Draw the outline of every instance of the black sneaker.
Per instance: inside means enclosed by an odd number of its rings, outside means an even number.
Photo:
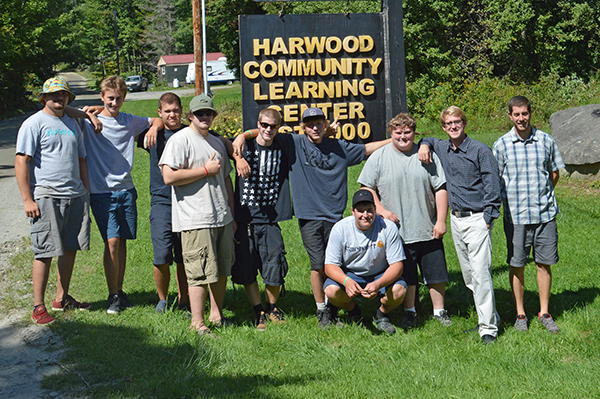
[[[133,303],[129,300],[126,294],[121,290],[120,291],[119,289],[118,294],[120,301],[120,306],[122,310],[126,310],[125,309],[134,307]]]
[[[357,304],[355,304],[355,308],[353,310],[354,313],[348,312],[348,315],[353,323],[363,326],[364,326],[364,322],[362,312],[360,308],[359,308]]]
[[[320,310],[322,309],[317,309],[316,315],[319,321],[319,328],[323,330],[325,330],[330,329],[333,325],[334,321],[332,317],[331,311],[329,307],[324,308],[326,309]]]
[[[119,314],[121,310],[120,301],[120,297],[118,294],[108,295],[106,311],[109,314]]]
[[[485,345],[494,343],[496,341],[496,337],[492,335],[486,334],[481,337],[482,339],[482,343],[485,344]]]
[[[400,322],[400,327],[405,330],[411,329],[415,327],[417,322],[417,313],[415,312],[409,311],[405,311],[404,313],[404,317],[401,323]]]
[[[378,330],[390,334],[394,334],[396,331],[395,327],[391,324],[390,319],[386,317],[383,317],[379,318],[375,318],[374,321],[376,325]]]
[[[264,311],[259,312],[261,313],[256,313],[254,323],[258,331],[265,331],[266,329],[267,317]]]
[[[343,327],[343,323],[339,320],[338,314],[339,310],[336,306],[328,302],[327,306],[329,309],[330,314],[333,325],[337,327]]]
[[[270,311],[269,315],[270,321],[274,323],[275,324],[284,324],[285,320],[282,312],[276,307],[275,307]]]

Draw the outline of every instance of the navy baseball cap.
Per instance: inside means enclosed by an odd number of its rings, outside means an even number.
[[[309,119],[317,119],[319,118],[326,119],[324,114],[323,111],[319,108],[307,108],[303,113],[302,117],[302,121],[305,122]]]

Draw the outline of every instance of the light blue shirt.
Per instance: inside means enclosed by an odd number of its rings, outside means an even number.
[[[325,264],[332,264],[340,267],[345,273],[349,271],[359,276],[370,276],[377,275],[385,271],[391,264],[405,260],[405,255],[402,242],[395,224],[375,214],[375,219],[372,227],[366,231],[359,230],[356,226],[355,217],[349,216],[336,223],[332,228],[326,251]]]
[[[565,166],[555,141],[552,137],[543,131],[532,128],[531,136],[527,140],[523,140],[513,129],[498,139],[493,146],[493,152],[498,162],[499,173],[501,178],[501,196],[504,208],[504,219],[513,224],[531,224],[546,223],[554,219],[559,210],[551,180],[552,174]]]

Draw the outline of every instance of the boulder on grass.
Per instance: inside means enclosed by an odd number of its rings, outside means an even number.
[[[600,179],[600,104],[592,104],[556,112],[550,116],[550,128],[566,166],[566,171],[572,178],[589,179]]]

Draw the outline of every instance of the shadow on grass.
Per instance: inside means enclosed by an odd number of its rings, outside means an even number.
[[[67,353],[63,366],[65,373],[45,380],[46,386],[60,392],[99,398],[137,397],[164,398],[199,397],[205,398],[222,397],[260,397],[279,398],[276,388],[285,385],[300,385],[316,379],[314,375],[303,373],[303,377],[287,376],[279,378],[270,374],[246,374],[222,375],[221,367],[230,361],[226,355],[226,349],[222,347],[224,340],[201,337],[186,330],[170,329],[154,325],[137,328],[121,325],[127,322],[114,317],[97,318],[91,323],[74,320],[57,324],[56,329],[61,333]]]

